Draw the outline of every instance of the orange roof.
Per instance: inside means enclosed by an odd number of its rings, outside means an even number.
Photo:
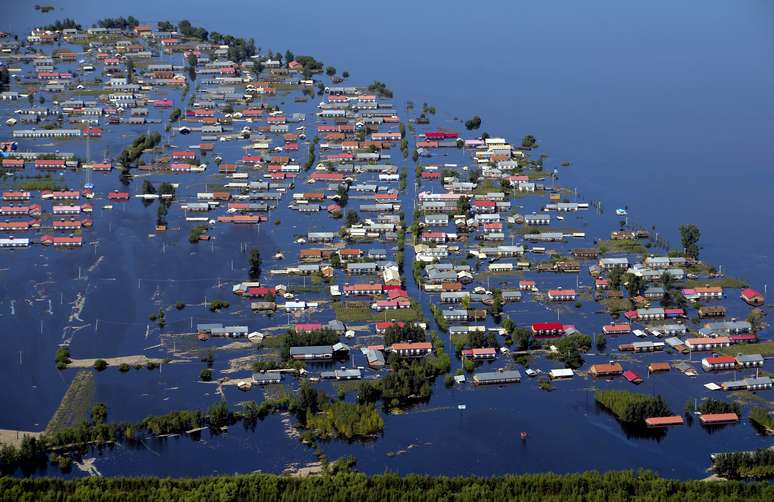
[[[590,369],[591,373],[596,374],[615,374],[623,372],[623,367],[618,363],[600,363],[598,364],[593,364]]]
[[[678,415],[674,416],[654,417],[646,418],[645,421],[648,426],[656,426],[679,425],[683,425],[683,417]]]
[[[735,422],[739,421],[739,416],[735,413],[731,412],[732,413],[702,414],[699,418],[702,423],[712,423],[731,422]]]
[[[649,366],[649,370],[653,372],[654,371],[669,371],[671,367],[669,363],[665,362],[652,362]]]
[[[423,342],[407,343],[396,343],[392,345],[392,350],[431,350],[433,345],[429,342]]]

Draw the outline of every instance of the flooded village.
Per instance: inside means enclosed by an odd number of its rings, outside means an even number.
[[[438,125],[436,106],[393,94],[388,75],[350,75],[343,61],[318,61],[313,54],[266,48],[271,40],[243,39],[182,22],[129,19],[104,19],[92,27],[67,19],[23,33],[0,33],[0,329],[4,337],[5,410],[0,421],[4,473],[76,476],[122,474],[189,475],[256,471],[310,473],[332,460],[351,457],[359,470],[456,474],[649,468],[668,477],[704,479],[719,454],[769,448],[774,427],[774,345],[769,336],[767,288],[754,277],[733,277],[734,269],[701,259],[701,229],[676,213],[670,233],[679,230],[680,242],[669,242],[644,214],[631,214],[623,197],[593,200],[561,180],[574,163],[548,155],[552,149],[516,119],[511,131],[488,131],[477,115]]]

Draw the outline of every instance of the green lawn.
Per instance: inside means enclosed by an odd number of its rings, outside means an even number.
[[[722,354],[735,356],[739,354],[749,355],[752,354],[760,354],[764,356],[774,356],[774,342],[760,342],[762,343],[740,344],[736,344],[732,346],[717,349],[717,352]]]
[[[598,247],[600,254],[615,253],[623,253],[646,254],[648,249],[637,240],[600,240],[598,243]]]
[[[681,283],[684,287],[690,288],[706,286],[719,286],[724,288],[741,289],[747,287],[747,283],[739,279],[731,277],[723,277],[721,278],[709,278],[692,280],[688,280]]]
[[[336,314],[336,318],[341,321],[346,322],[391,321],[391,320],[408,322],[421,320],[423,317],[421,310],[417,305],[412,304],[411,308],[407,309],[393,310],[378,312],[371,309],[369,302],[355,302],[346,301],[342,302],[333,302],[333,308]]]

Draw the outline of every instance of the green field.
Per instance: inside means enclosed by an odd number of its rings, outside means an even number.
[[[761,342],[763,343],[742,344],[738,344],[728,347],[716,349],[717,352],[727,355],[735,356],[739,354],[749,355],[754,354],[760,354],[764,356],[774,356],[774,342]]]
[[[597,245],[600,254],[617,253],[646,254],[648,249],[637,240],[600,240]]]
[[[393,321],[391,320],[408,322],[421,320],[423,317],[421,310],[417,305],[412,304],[412,308],[379,312],[371,309],[369,302],[353,302],[345,301],[343,302],[333,302],[333,308],[336,314],[336,319],[344,322]]]
[[[80,370],[76,374],[61,401],[59,406],[50,420],[46,428],[46,433],[52,433],[76,426],[82,422],[88,420],[91,409],[94,403],[96,391],[95,374],[89,370]]]

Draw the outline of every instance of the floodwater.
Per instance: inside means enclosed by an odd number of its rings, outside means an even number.
[[[612,208],[628,206],[631,221],[655,230],[677,247],[679,223],[695,223],[702,229],[702,257],[761,290],[772,283],[769,192],[773,186],[771,124],[774,117],[773,6],[765,1],[734,2],[710,1],[627,3],[615,2],[498,2],[476,10],[468,3],[395,3],[371,9],[349,0],[335,5],[193,1],[186,3],[186,15],[193,24],[224,33],[254,37],[260,48],[310,54],[351,74],[354,85],[384,80],[395,93],[397,110],[408,99],[435,106],[439,111],[430,128],[447,127],[462,132],[461,120],[476,114],[483,118],[482,130],[515,141],[526,133],[537,136],[551,168],[568,159],[573,166],[560,171],[560,184],[578,188],[579,201],[603,201],[606,212],[568,215],[562,225],[600,236],[618,224]],[[190,246],[185,230],[151,237],[157,204],[114,203],[111,215],[96,211],[88,241],[99,243],[72,253],[35,248],[0,255],[0,375],[3,379],[0,429],[41,430],[49,420],[75,372],[57,372],[53,363],[57,343],[70,342],[74,357],[140,354],[163,357],[159,330],[147,317],[160,307],[184,301],[186,309],[168,311],[164,333],[186,332],[197,322],[247,323],[254,330],[287,322],[285,315],[255,316],[230,293],[231,284],[246,279],[246,259],[239,244],[260,248],[264,270],[278,264],[269,259],[280,248],[293,260],[297,248],[289,242],[307,231],[306,217],[334,231],[339,222],[288,211],[285,197],[268,224],[255,228],[216,227],[214,241]],[[520,385],[446,390],[439,378],[429,403],[385,419],[384,437],[369,443],[326,442],[321,447],[330,458],[354,454],[361,470],[448,474],[600,470],[645,467],[674,478],[702,478],[711,452],[753,448],[771,444],[746,422],[709,432],[697,424],[675,428],[658,437],[632,437],[594,404],[592,382],[581,378],[555,384],[555,392],[543,392],[526,378]],[[102,474],[198,475],[262,470],[272,472],[314,460],[313,451],[286,435],[280,416],[260,421],[254,431],[233,430],[215,437],[175,439],[102,451],[96,465]],[[203,362],[121,373],[113,369],[97,374],[97,400],[107,403],[111,420],[133,420],[182,408],[203,409],[220,398],[212,385],[196,383]],[[117,3],[58,1],[56,13],[40,14],[24,3],[0,20],[0,30],[21,32],[34,25],[70,16],[87,26],[101,17],[133,15],[143,20],[180,19],[179,1],[133,2],[130,12]],[[609,319],[592,303],[549,311],[541,305],[527,301],[506,306],[506,312],[520,324],[560,318],[591,334]],[[687,399],[709,395],[702,385],[714,377],[689,378],[675,372],[646,379],[639,391],[661,393],[678,414]],[[146,127],[124,127],[91,143],[92,159],[115,154]],[[92,177],[98,194],[122,187],[114,174]],[[204,177],[174,176],[188,194],[203,189]],[[202,304],[215,298],[233,301],[225,314],[212,314]],[[677,355],[640,356],[629,364],[644,376],[648,362]],[[539,277],[544,284],[574,287],[574,276]],[[726,303],[730,316],[745,317],[747,307],[732,299]],[[247,395],[227,389],[228,403],[261,396],[259,390]],[[432,162],[468,163],[460,151]],[[83,155],[84,141],[74,141],[61,148]],[[179,211],[170,210],[170,227],[184,225]],[[408,215],[415,189],[412,185],[402,198]],[[287,112],[311,110],[288,100],[283,107]],[[74,316],[73,305],[79,296],[86,298],[82,313]],[[524,213],[537,210],[540,202],[526,197]],[[224,368],[225,356],[215,355],[215,370]],[[411,296],[420,298],[407,268]],[[631,388],[621,379],[605,387]],[[520,430],[530,433],[525,444],[518,440]],[[601,355],[585,358],[591,363],[609,359]],[[176,137],[181,146],[199,140]]]

